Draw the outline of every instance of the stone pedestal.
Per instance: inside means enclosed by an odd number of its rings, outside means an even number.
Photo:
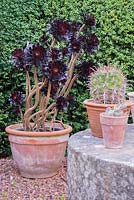
[[[90,129],[85,130],[77,133],[70,137],[68,147],[68,170],[67,174],[68,178],[68,184],[69,200],[134,200],[134,125],[132,124],[128,126],[126,133],[124,144],[122,149],[108,149],[104,147],[103,143],[103,139],[91,136]]]

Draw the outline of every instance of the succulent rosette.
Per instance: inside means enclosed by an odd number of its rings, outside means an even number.
[[[88,61],[87,63],[87,61],[83,61],[83,62],[76,66],[77,72],[80,76],[84,77],[88,77],[90,74],[96,70],[96,67],[95,67],[93,62],[92,61]]]
[[[68,107],[74,103],[74,97],[70,95],[67,97],[65,97],[61,96],[57,97],[56,102],[56,106],[57,110],[62,112],[68,109]]]
[[[54,38],[58,41],[65,40],[68,36],[70,29],[69,23],[66,21],[61,19],[57,19],[53,21],[50,23],[50,26],[49,33],[53,35]]]
[[[58,90],[60,86],[60,85],[59,81],[53,81],[51,84],[51,93],[52,97],[55,96],[58,91]]]
[[[26,48],[24,50],[25,57],[25,61],[26,65],[32,66],[36,65],[34,66],[42,66],[43,62],[44,64],[44,60],[46,52],[46,51],[44,47],[38,44],[27,44]]]
[[[78,39],[80,38],[71,38],[70,42],[69,47],[70,52],[75,53],[79,53],[82,48],[82,42]]]
[[[22,92],[20,91],[14,91],[11,95],[9,99],[10,103],[16,106],[21,105],[22,104],[24,100],[24,96]]]
[[[47,53],[48,61],[61,60],[62,60],[63,56],[62,55],[62,51],[60,49],[56,48],[51,48]]]
[[[22,68],[23,68],[24,64],[25,64],[24,61],[24,51],[21,49],[16,49],[12,52],[11,56],[12,58],[12,62],[15,67],[19,69]]]
[[[75,21],[69,23],[70,27],[70,32],[74,33],[78,32],[80,27],[81,27],[81,24]]]
[[[67,68],[67,67],[63,62],[59,61],[51,61],[47,64],[49,65],[44,65],[44,75],[47,79],[48,77],[48,80],[53,81],[60,81],[64,79],[65,77],[65,72]]]
[[[69,104],[66,98],[62,96],[61,96],[57,98],[56,101],[56,107],[58,110],[59,111],[63,111],[67,110]]]
[[[86,13],[84,13],[83,16],[83,20],[85,24],[91,28],[96,26],[96,21],[93,15]]]
[[[94,53],[96,53],[98,49],[99,45],[99,41],[97,36],[94,34],[92,34],[91,37],[86,40],[86,48],[87,52]]]

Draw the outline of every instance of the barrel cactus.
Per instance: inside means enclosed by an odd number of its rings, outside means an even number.
[[[94,72],[93,72],[89,78],[88,88],[90,89],[90,94],[93,99],[94,102],[96,103],[113,104],[117,104],[124,101],[125,100],[126,82],[126,77],[125,77],[120,69],[116,67],[110,66],[104,66],[99,68]]]

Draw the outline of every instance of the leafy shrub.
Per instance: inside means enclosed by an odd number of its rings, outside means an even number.
[[[0,115],[0,158],[3,157],[7,157],[5,156],[10,155],[10,151],[8,137],[6,133],[4,131],[6,125],[6,121],[8,121],[8,114],[5,114],[1,112]]]
[[[116,64],[121,67],[129,80],[129,84],[131,85],[131,90],[134,89],[134,72],[133,68],[134,58],[134,53],[133,49],[134,43],[134,22],[133,7],[134,5],[133,0],[109,0],[105,1],[101,0],[81,0],[77,1],[73,0],[48,0],[34,0],[30,1],[26,0],[2,0],[0,3],[0,27],[2,27],[0,35],[0,107],[0,115],[2,126],[1,125],[0,147],[4,140],[4,143],[0,150],[0,153],[8,151],[7,146],[8,146],[7,137],[4,132],[5,126],[17,120],[13,112],[8,100],[11,90],[14,90],[19,87],[24,89],[23,81],[24,77],[21,73],[16,76],[12,68],[10,61],[10,54],[14,48],[24,46],[27,40],[35,41],[41,36],[47,23],[53,19],[61,17],[71,20],[79,19],[80,13],[86,11],[94,14],[97,21],[97,26],[96,33],[100,41],[100,48],[94,60],[98,65],[107,64]],[[73,93],[77,94],[77,98],[75,103],[75,107],[69,110],[69,114],[65,121],[73,126],[75,132],[84,129],[88,127],[88,122],[85,108],[84,108],[82,103],[85,98],[89,97],[87,89],[82,90],[80,85],[84,83],[79,81],[79,87],[74,89]]]

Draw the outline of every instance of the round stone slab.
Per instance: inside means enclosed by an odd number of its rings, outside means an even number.
[[[90,129],[85,130],[77,133],[70,137],[68,147],[68,167],[67,172],[68,184],[69,200],[134,200],[134,124],[130,124],[127,128],[124,143],[122,149],[109,149],[104,147],[102,138],[97,138],[92,136]]]

